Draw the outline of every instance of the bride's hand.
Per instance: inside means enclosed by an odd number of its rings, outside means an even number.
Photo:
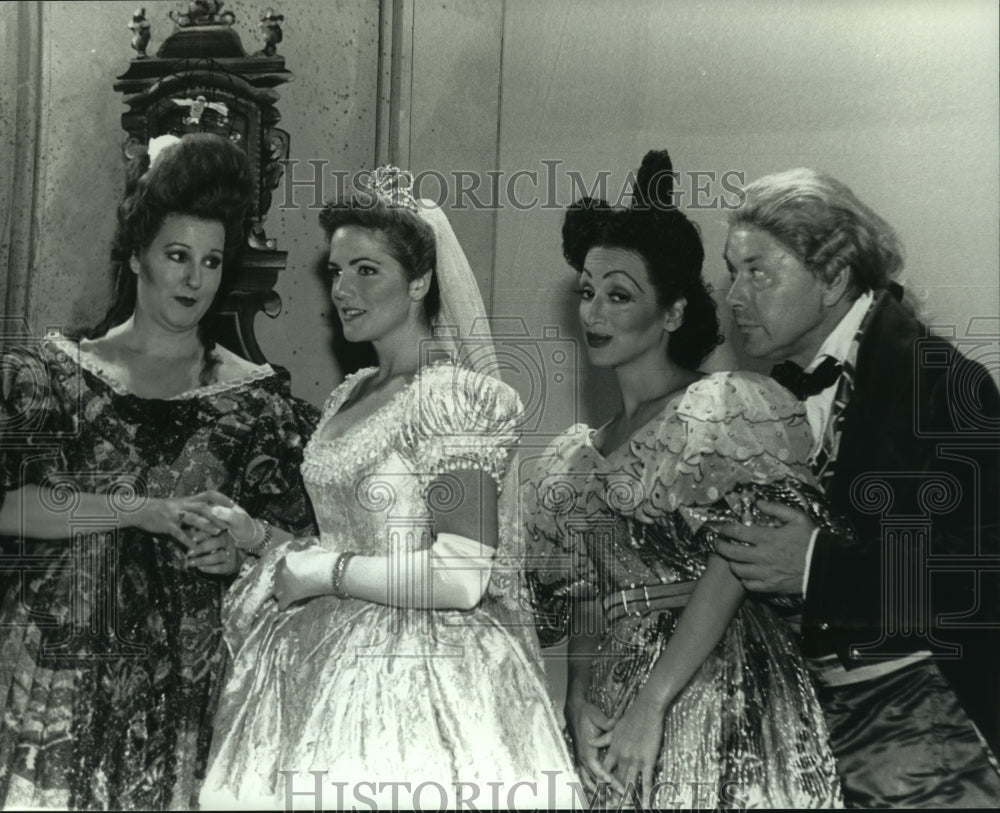
[[[135,527],[152,534],[171,536],[189,549],[205,538],[219,534],[224,530],[224,524],[213,515],[212,510],[216,496],[216,492],[203,492],[199,494],[184,497],[150,498],[137,510],[126,516],[126,524]]]
[[[330,594],[332,590],[331,582],[333,566],[338,555],[318,548],[288,553],[276,565],[274,580],[274,595],[278,603],[279,609],[283,610],[296,602],[322,595]]]

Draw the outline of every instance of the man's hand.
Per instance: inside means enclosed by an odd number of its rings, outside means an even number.
[[[817,527],[807,514],[800,510],[783,504],[760,500],[757,505],[761,512],[781,521],[782,525],[775,527],[729,523],[708,523],[719,534],[747,544],[740,544],[719,539],[715,550],[729,562],[731,570],[747,589],[754,592],[775,593],[801,596],[809,542]]]

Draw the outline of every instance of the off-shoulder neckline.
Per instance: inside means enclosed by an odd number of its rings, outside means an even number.
[[[651,427],[662,422],[670,412],[676,413],[683,402],[683,398],[689,394],[692,388],[697,388],[736,376],[740,378],[752,377],[758,375],[749,371],[737,370],[722,370],[705,374],[678,391],[663,406],[660,410],[631,434],[626,441],[607,454],[598,449],[594,441],[595,435],[609,424],[610,420],[600,427],[595,428],[583,423],[574,424],[567,433],[581,433],[585,444],[603,461],[608,462],[615,460],[623,451],[631,452],[635,441],[644,434],[648,433]]]
[[[64,353],[69,360],[102,382],[117,395],[130,397],[149,402],[159,401],[168,402],[179,402],[203,398],[242,387],[246,385],[272,377],[277,373],[270,364],[261,365],[244,375],[227,381],[215,382],[189,389],[166,398],[146,397],[133,392],[121,381],[102,367],[92,355],[84,351],[77,342],[61,334],[50,334],[46,339]],[[68,351],[68,346],[72,348],[72,352]]]

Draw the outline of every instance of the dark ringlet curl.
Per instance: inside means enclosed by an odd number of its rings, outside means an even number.
[[[401,206],[390,206],[373,196],[359,194],[352,198],[328,203],[319,216],[319,221],[329,241],[341,227],[354,226],[379,232],[388,252],[403,267],[408,281],[413,281],[432,272],[429,290],[423,300],[423,313],[428,325],[439,315],[441,304],[440,291],[436,274],[432,273],[436,269],[436,251],[433,229],[417,214]]]
[[[249,162],[244,152],[229,140],[207,133],[186,134],[179,142],[165,148],[151,169],[148,155],[144,153],[131,160],[126,167],[126,192],[117,212],[117,227],[113,244],[114,299],[110,308],[100,323],[82,335],[88,338],[99,338],[112,328],[125,322],[135,311],[138,280],[130,267],[130,258],[149,247],[168,215],[183,215],[222,223],[225,230],[224,257],[220,287],[209,313],[214,310],[221,295],[238,266],[238,256],[245,242],[245,222],[252,195],[252,180]],[[210,383],[216,362],[211,355],[215,343],[206,329],[204,318],[197,330],[204,349],[204,364],[200,378],[203,384]]]
[[[670,359],[685,369],[695,370],[722,340],[715,302],[702,275],[704,251],[697,226],[673,206],[673,171],[668,153],[664,149],[647,153],[638,172],[633,205],[627,209],[614,209],[602,200],[583,198],[568,207],[562,231],[564,257],[577,272],[582,271],[588,251],[597,246],[612,247],[633,251],[643,258],[660,306],[667,309],[682,297],[686,300],[682,325],[671,334],[667,351]]]

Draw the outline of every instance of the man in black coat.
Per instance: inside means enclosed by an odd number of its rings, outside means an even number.
[[[765,177],[746,188],[746,202],[732,217],[725,255],[733,282],[728,297],[748,355],[777,363],[772,374],[800,396],[815,437],[812,466],[832,508],[846,518],[856,534],[847,540],[816,528],[803,513],[766,503],[760,507],[784,523],[779,529],[723,525],[718,530],[736,542],[719,541],[718,549],[747,588],[758,593],[802,596],[803,647],[815,675],[848,805],[942,807],[1000,805],[1000,778],[993,753],[1000,739],[1000,394],[988,371],[943,339],[930,336],[893,279],[902,267],[902,250],[892,228],[835,179],[807,169]],[[978,352],[995,353],[986,339]]]

